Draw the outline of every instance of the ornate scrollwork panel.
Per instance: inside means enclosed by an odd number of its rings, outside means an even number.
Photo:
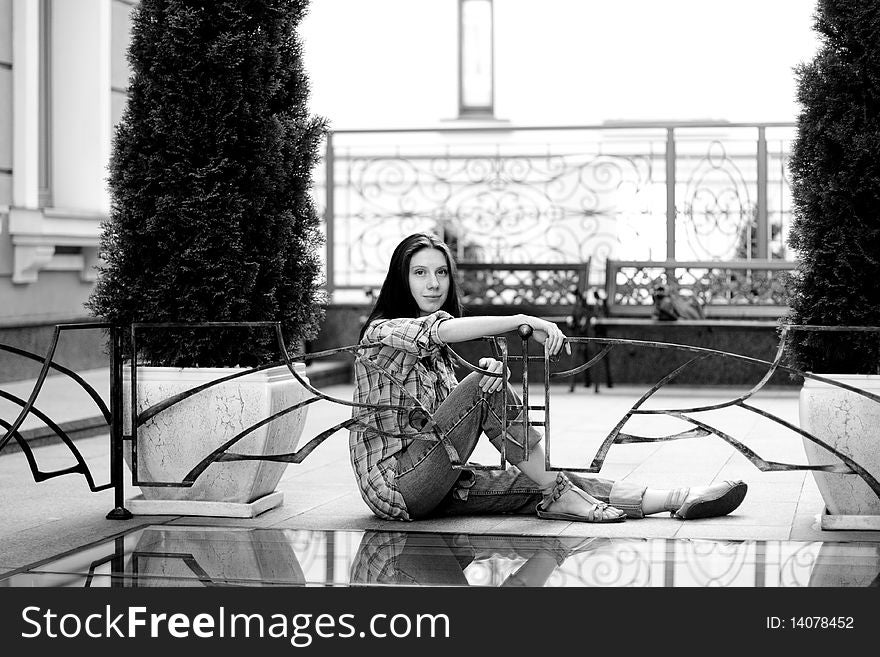
[[[670,268],[659,266],[621,266],[617,272],[617,286],[613,303],[621,305],[651,305],[653,288],[662,285],[679,292],[683,296],[691,296],[705,305],[762,305],[785,306],[789,302],[785,284],[788,273],[784,270],[755,266],[734,266],[720,262],[712,266],[685,266]]]
[[[759,180],[756,127],[675,128],[675,170],[666,171],[665,126],[657,125],[641,131],[593,130],[460,134],[444,130],[432,135],[376,132],[357,137],[336,134],[331,162],[333,174],[332,205],[327,199],[319,205],[332,208],[334,283],[343,287],[377,286],[381,281],[392,248],[406,235],[417,230],[437,233],[455,247],[458,260],[489,263],[593,261],[599,273],[606,258],[659,260],[667,257],[667,205],[671,188],[675,198],[675,256],[680,260],[750,259],[756,256],[759,218],[766,214],[770,258],[785,257],[791,202],[786,168],[791,128],[767,128],[766,186]],[[316,186],[326,185],[327,175],[316,176]]]
[[[749,246],[752,240],[757,210],[755,203],[756,189],[754,142],[747,142],[752,152],[743,153],[741,143],[728,141],[712,140],[699,157],[678,156],[676,177],[683,182],[682,197],[678,204],[678,228],[682,236],[677,242],[676,254],[687,259],[728,259],[738,257],[751,257]]]
[[[405,154],[371,157],[356,155],[336,159],[345,170],[343,187],[337,189],[335,208],[336,280],[343,285],[377,284],[384,273],[391,250],[407,233],[427,230],[439,234],[453,247],[460,262],[574,262],[597,258],[601,261],[621,248],[618,224],[625,214],[646,214],[650,208],[636,209],[640,197],[653,183],[653,155],[611,155],[599,153],[597,144],[586,144],[583,152],[560,154],[529,152],[514,154],[427,155]]]

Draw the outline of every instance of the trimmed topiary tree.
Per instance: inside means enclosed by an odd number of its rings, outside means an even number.
[[[319,218],[309,192],[326,122],[307,111],[308,83],[295,30],[307,7],[307,0],[142,0],[134,13],[129,59],[132,70],[128,103],[115,135],[110,166],[111,215],[103,227],[101,247],[105,264],[87,306],[93,314],[120,325],[138,322],[281,321],[286,343],[296,350],[299,342],[315,335],[321,315]],[[273,330],[204,329],[197,331],[145,331],[137,337],[140,357],[147,364],[182,367],[255,366],[278,358]]]
[[[785,320],[795,324],[838,325],[880,325],[880,37],[880,4],[875,0],[819,0],[814,26],[821,38],[821,46],[813,61],[798,67],[798,99],[802,106],[790,164],[795,215],[788,244],[799,253],[798,271],[791,281],[791,311]],[[821,333],[794,331],[789,338],[790,363],[800,369],[820,373],[880,374],[880,342],[875,335],[852,333]]]

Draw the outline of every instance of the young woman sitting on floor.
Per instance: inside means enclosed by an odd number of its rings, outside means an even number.
[[[748,487],[743,481],[725,481],[714,485],[664,490],[636,484],[546,470],[541,431],[509,419],[506,434],[506,460],[516,465],[497,471],[454,469],[453,462],[465,464],[483,433],[499,451],[502,443],[502,385],[507,385],[505,378],[471,373],[458,383],[445,345],[509,332],[526,323],[550,356],[570,347],[560,329],[552,322],[528,315],[462,317],[455,277],[455,263],[447,246],[433,234],[410,234],[394,250],[388,272],[375,305],[361,331],[361,353],[373,366],[356,360],[355,402],[387,407],[370,414],[356,407],[353,412],[363,419],[351,429],[350,455],[360,491],[367,505],[381,519],[413,520],[433,516],[515,513],[535,515],[539,518],[586,522],[617,522],[665,511],[682,520],[727,515],[741,504]],[[413,397],[423,405],[447,438],[440,442],[424,417],[387,406],[413,407]],[[479,360],[480,368],[500,374],[503,363],[490,357]],[[517,394],[508,386],[508,402],[522,406]],[[529,444],[528,459],[523,445]]]

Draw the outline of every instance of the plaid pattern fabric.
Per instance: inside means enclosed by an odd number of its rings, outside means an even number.
[[[442,310],[423,317],[380,320],[371,323],[361,341],[361,345],[372,345],[360,350],[359,354],[386,372],[356,360],[354,401],[360,403],[404,406],[405,410],[376,410],[353,408],[353,416],[362,416],[362,424],[353,426],[350,435],[350,456],[362,497],[376,516],[387,519],[409,520],[405,504],[396,484],[397,457],[415,438],[377,433],[374,429],[391,434],[418,434],[409,422],[409,409],[415,405],[404,390],[421,403],[428,412],[433,413],[458,383],[451,362],[437,331],[441,322],[453,316]]]
[[[397,563],[407,543],[407,532],[381,532],[367,531],[362,538],[350,569],[350,584],[381,584],[398,583],[397,578],[398,572]],[[408,582],[414,584],[418,582]]]
[[[539,555],[551,555],[560,567],[571,552],[555,537],[436,535],[439,543],[412,542],[407,546],[408,539],[414,535],[406,532],[366,531],[362,538],[350,568],[350,585],[389,584],[420,585],[438,583],[444,571],[437,569],[434,560],[454,556],[462,570],[461,579],[467,581],[464,569],[473,563],[487,562],[486,568],[491,574],[490,584],[505,586],[544,586],[545,580],[539,575],[521,573],[523,563]],[[596,548],[600,549],[608,539],[585,539],[587,547],[594,540],[598,541]],[[462,582],[454,580],[442,583],[454,585]]]

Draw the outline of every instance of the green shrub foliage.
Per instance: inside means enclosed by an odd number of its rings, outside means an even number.
[[[798,67],[798,99],[802,106],[791,161],[794,219],[788,242],[800,255],[799,267],[791,282],[791,311],[786,319],[794,324],[880,326],[880,3],[876,0],[819,0],[814,25],[822,41],[815,59]],[[789,344],[792,365],[818,373],[877,373],[880,362],[880,339],[865,333],[811,333],[800,331],[792,333]]]
[[[321,316],[319,219],[309,192],[326,126],[323,119],[307,114],[308,82],[295,29],[307,8],[308,0],[142,0],[134,13],[128,58],[132,69],[128,104],[115,132],[109,179],[112,203],[110,219],[104,224],[101,245],[105,263],[88,307],[93,314],[120,325],[139,322],[281,321],[285,341],[292,351],[316,333]],[[272,329],[211,329],[176,331],[152,329],[137,333],[141,362],[170,366],[254,366],[279,358]]]

